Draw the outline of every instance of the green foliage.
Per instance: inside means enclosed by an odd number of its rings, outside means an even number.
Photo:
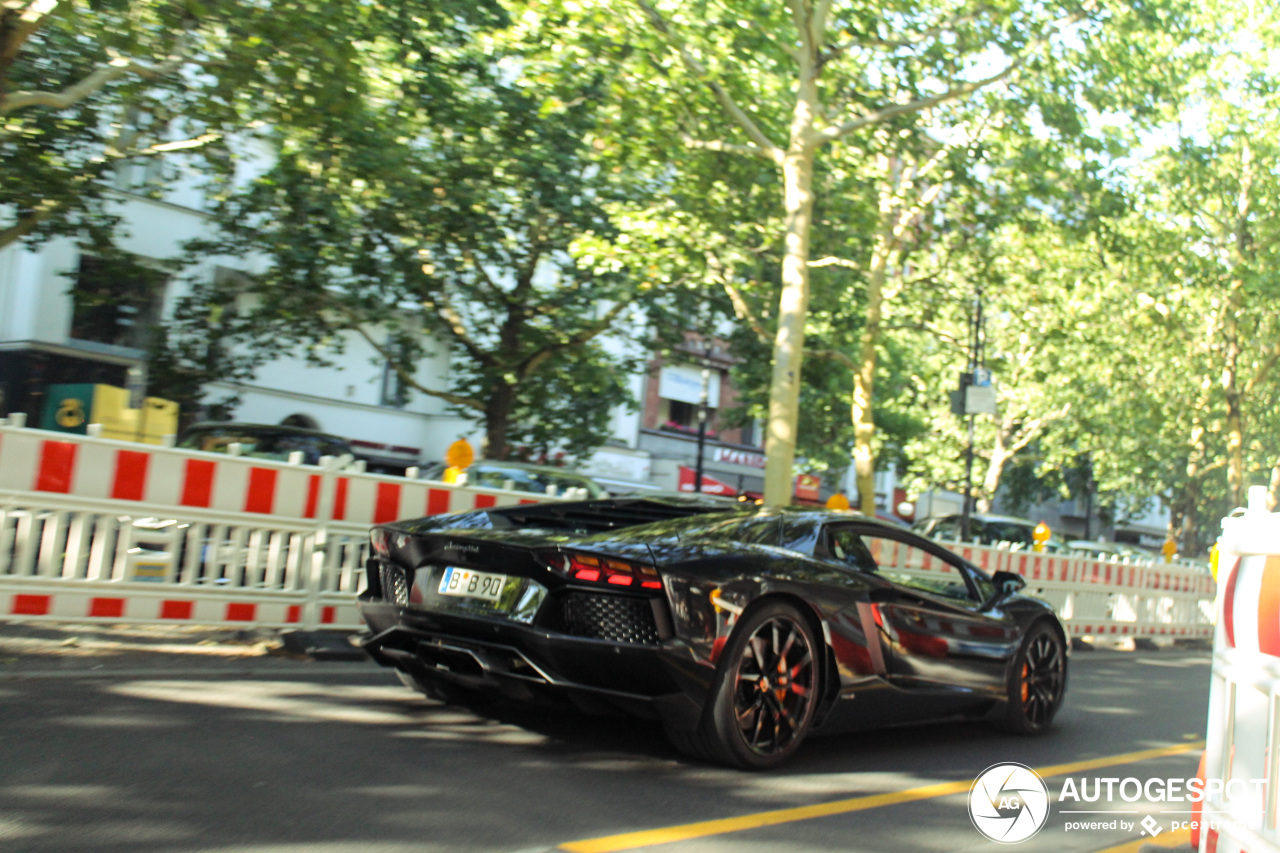
[[[203,172],[221,237],[191,250],[263,260],[262,276],[197,283],[153,345],[153,376],[172,396],[194,399],[207,379],[247,377],[256,361],[300,351],[319,361],[360,333],[418,389],[487,425],[490,454],[585,453],[607,436],[607,415],[648,346],[669,347],[732,312],[742,421],[765,417],[788,231],[781,202],[786,186],[760,140],[787,150],[797,119],[797,19],[822,6],[798,0],[435,2],[254,4],[236,0],[142,2],[63,0],[21,35],[11,3],[0,25],[0,245],[69,233],[109,256],[122,166],[164,157],[157,182],[130,190],[159,193],[180,165]],[[1000,417],[977,420],[979,494],[990,500],[1009,470],[1011,501],[1097,489],[1098,506],[1120,505],[1116,494],[1157,495],[1174,506],[1193,551],[1249,484],[1280,463],[1277,301],[1280,222],[1273,11],[1177,1],[965,4],[833,2],[816,56],[813,132],[832,131],[815,160],[810,284],[798,449],[810,467],[835,473],[849,465],[850,403],[888,199],[915,210],[887,253],[873,405],[876,454],[895,457],[913,489],[962,484],[966,425],[950,413],[947,396],[965,365],[965,324],[976,288],[987,301],[988,362],[999,382]],[[922,102],[1017,57],[1017,73],[961,98]],[[452,355],[448,383],[418,375],[417,364],[435,347]],[[247,176],[247,151],[272,151],[270,170]],[[907,187],[902,174],[937,157],[933,173]],[[120,56],[119,73],[96,74]],[[865,126],[833,132],[858,116]]]
[[[546,45],[555,21],[524,15],[507,28],[472,33],[470,41],[433,52],[434,86],[421,86],[420,59],[389,39],[358,44],[364,96],[322,129],[276,127],[276,164],[243,190],[231,179],[217,188],[215,212],[223,237],[191,247],[195,257],[215,253],[266,257],[267,271],[232,286],[242,300],[251,293],[254,308],[238,313],[234,332],[266,354],[307,344],[312,357],[321,359],[348,334],[362,334],[416,391],[444,399],[454,410],[486,426],[486,455],[502,459],[517,443],[539,454],[555,448],[580,456],[607,439],[609,407],[626,401],[625,381],[649,340],[645,318],[680,309],[687,296],[671,288],[670,238],[655,223],[649,197],[665,176],[614,164],[602,139],[606,118],[598,105],[611,84],[607,68],[564,66]],[[448,385],[417,376],[414,367],[435,341],[450,351]],[[606,331],[623,344],[623,354],[612,354],[599,342]]]
[[[233,167],[229,137],[259,126],[315,135],[351,119],[371,92],[365,74],[366,47],[375,42],[402,56],[415,73],[405,77],[404,89],[424,93],[440,87],[432,52],[469,37],[478,28],[502,24],[506,15],[494,0],[418,0],[373,4],[343,1],[317,3],[265,4],[235,0],[163,0],[159,2],[61,0],[48,9],[37,3],[5,4],[0,22],[0,248],[18,239],[37,241],[59,233],[109,239],[118,222],[111,209],[112,188],[134,164],[164,157],[167,168],[143,189],[158,194],[184,158],[201,171],[227,174]]]

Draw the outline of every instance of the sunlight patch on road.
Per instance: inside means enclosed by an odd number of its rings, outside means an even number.
[[[1091,713],[1095,713],[1116,716],[1142,716],[1144,712],[1131,707],[1117,706],[1108,707],[1090,705],[1087,710]]]
[[[405,703],[404,690],[394,687],[339,686],[291,681],[219,681],[215,682],[158,680],[130,682],[110,687],[111,692],[127,697],[270,713],[288,720],[304,722],[335,722],[395,726],[415,722],[414,718],[405,710],[380,710],[376,704]]]
[[[409,739],[424,739],[428,740],[478,742],[512,745],[545,745],[551,740],[546,736],[512,727],[498,726],[487,728],[473,724],[469,726],[451,726],[437,724],[433,718],[428,728],[398,732],[395,737]]]
[[[18,818],[0,817],[0,841],[8,842],[28,838],[33,838],[48,834],[53,831],[53,827]]]
[[[119,796],[119,789],[104,785],[49,785],[16,785],[0,788],[4,795],[30,799],[52,799],[62,802],[90,802],[103,800],[113,796]]]
[[[179,728],[193,725],[190,721],[145,714],[111,714],[107,715],[88,715],[50,717],[47,722],[58,725],[83,728]]]
[[[1178,659],[1172,660],[1152,658],[1136,658],[1135,663],[1142,665],[1176,669],[1203,669],[1206,662],[1204,659],[1198,658]]]
[[[339,790],[345,794],[383,798],[399,798],[413,800],[418,800],[443,793],[444,789],[437,786],[411,785],[369,785],[343,788]]]

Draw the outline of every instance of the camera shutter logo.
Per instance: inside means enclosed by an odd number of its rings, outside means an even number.
[[[1042,778],[1027,766],[1015,763],[1003,763],[991,766],[977,777],[970,790],[968,805],[971,820],[980,833],[989,839],[1001,843],[1018,843],[1031,838],[1045,825],[1049,813],[1050,795]]]

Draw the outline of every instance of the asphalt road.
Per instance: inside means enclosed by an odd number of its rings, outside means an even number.
[[[1052,734],[1036,739],[1014,738],[977,723],[952,723],[809,741],[783,770],[755,775],[692,762],[674,753],[655,726],[627,719],[502,707],[484,717],[422,699],[370,662],[321,663],[262,656],[155,654],[98,658],[91,651],[68,659],[0,658],[0,847],[5,853],[71,851],[102,853],[430,853],[434,851],[657,850],[672,853],[795,851],[1094,851],[1144,840],[1139,829],[1067,830],[1066,804],[1056,803],[1041,833],[1014,847],[985,840],[968,818],[967,793],[976,776],[994,763],[1017,762],[1041,771],[1054,798],[1067,777],[1192,777],[1204,732],[1209,676],[1209,653],[1181,651],[1076,653],[1067,703]],[[1151,813],[1162,823],[1179,818],[1167,804],[1115,802],[1111,808],[1132,810],[1131,823]],[[1156,841],[1177,840],[1172,830]]]

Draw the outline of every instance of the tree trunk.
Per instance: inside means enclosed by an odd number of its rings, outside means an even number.
[[[1177,531],[1179,551],[1185,554],[1199,553],[1199,535],[1196,524],[1196,511],[1200,503],[1203,462],[1207,457],[1207,429],[1204,423],[1204,412],[1208,405],[1212,381],[1206,376],[1201,382],[1200,392],[1194,405],[1190,445],[1185,472],[1186,482],[1179,497],[1175,499],[1173,511],[1182,521]]]
[[[996,432],[989,462],[982,483],[978,506],[979,512],[989,512],[991,507],[1003,473],[1003,469],[1014,455],[1014,451],[1009,450],[1006,440],[1005,430],[1002,425]]]
[[[1228,484],[1232,505],[1238,507],[1245,505],[1246,495],[1242,401],[1242,396],[1238,380],[1239,362],[1241,353],[1237,318],[1241,309],[1243,282],[1233,282],[1224,319],[1223,332],[1225,343],[1224,363],[1221,382],[1226,406],[1225,420],[1227,442]]]
[[[881,231],[877,236],[868,277],[865,326],[860,337],[859,367],[854,376],[854,389],[851,415],[854,428],[854,462],[859,499],[859,509],[863,514],[874,517],[876,511],[874,478],[875,472],[875,459],[873,445],[875,426],[873,410],[875,373],[877,360],[877,349],[883,315],[883,297],[889,259],[892,250],[890,233],[892,224],[889,220],[893,213],[889,200],[882,194],[880,207]]]
[[[484,410],[486,442],[481,454],[483,458],[498,460],[506,459],[510,452],[507,439],[509,430],[511,410],[514,399],[514,388],[505,382],[496,382],[491,388]]]
[[[813,168],[816,151],[812,133],[817,101],[816,86],[805,74],[792,125],[792,144],[785,157],[782,169],[786,218],[785,253],[782,269],[782,289],[774,350],[765,445],[766,457],[764,501],[769,506],[784,506],[791,502],[793,494],[793,469],[797,439],[799,392],[809,294],[809,249],[813,202],[812,188]]]
[[[1225,362],[1221,379],[1226,405],[1228,486],[1232,504],[1237,507],[1243,507],[1247,499],[1245,477],[1242,395],[1238,377],[1241,353],[1239,319],[1244,309],[1245,289],[1241,275],[1237,273],[1230,282],[1222,329],[1225,342]],[[1242,144],[1238,193],[1235,212],[1234,251],[1236,264],[1242,267],[1250,264],[1255,255],[1254,243],[1249,225],[1252,205],[1252,191],[1254,180],[1254,158],[1249,140],[1245,139]]]

